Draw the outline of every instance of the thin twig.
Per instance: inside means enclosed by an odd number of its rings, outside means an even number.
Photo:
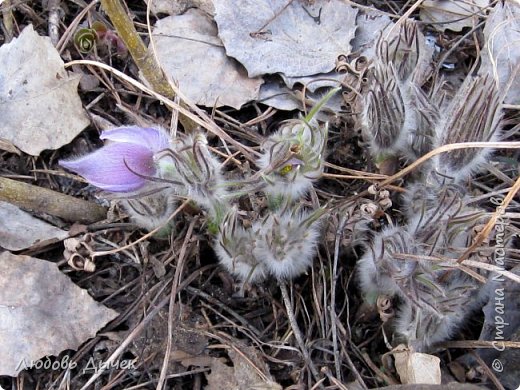
[[[0,0],[0,6],[2,10],[3,22],[2,29],[4,33],[4,43],[9,43],[13,39],[14,35],[12,8],[11,0],[4,0],[2,3]]]
[[[165,226],[181,211],[189,204],[190,200],[187,199],[175,210],[165,222],[148,233],[141,237],[135,241],[122,247],[116,248],[112,250],[106,251],[95,252],[91,255],[93,259],[96,257],[108,255],[116,253],[127,249],[147,239],[152,236],[160,230]]]
[[[163,390],[167,376],[169,360],[170,359],[175,332],[173,328],[175,301],[175,299],[178,293],[182,274],[184,270],[184,266],[188,243],[192,237],[195,224],[198,220],[194,218],[189,225],[179,256],[176,267],[171,290],[170,297],[168,317],[168,331],[167,344],[160,375],[156,388],[156,390]]]
[[[48,19],[48,30],[49,36],[53,45],[53,46],[57,46],[60,38],[59,34],[60,14],[62,11],[60,7],[60,0],[49,0],[48,5],[49,16]]]
[[[289,321],[295,337],[297,343],[304,358],[306,364],[309,368],[313,377],[314,377],[315,381],[319,381],[320,379],[319,373],[317,369],[311,359],[309,352],[306,347],[303,338],[302,333],[298,325],[294,312],[287,288],[287,282],[280,280],[279,283],[282,296],[287,313]]]
[[[68,67],[75,65],[92,65],[109,71],[118,77],[124,80],[165,104],[167,106],[185,116],[194,122],[220,138],[232,144],[243,153],[244,157],[251,161],[255,161],[254,155],[259,155],[259,153],[250,148],[245,146],[234,139],[226,133],[213,122],[204,111],[194,105],[189,104],[194,113],[188,111],[185,107],[162,95],[157,93],[143,84],[133,79],[122,72],[101,62],[88,60],[77,60],[68,62],[63,66]],[[178,97],[186,104],[190,100],[179,90],[172,86]]]
[[[337,327],[337,323],[338,319],[336,313],[336,289],[337,281],[339,277],[338,272],[339,250],[340,244],[347,219],[347,215],[343,213],[340,217],[335,236],[334,254],[333,261],[331,286],[330,307],[330,312],[332,332],[332,338],[334,354],[335,371],[336,371],[335,375],[340,381],[342,380],[341,369],[341,358],[338,346]]]

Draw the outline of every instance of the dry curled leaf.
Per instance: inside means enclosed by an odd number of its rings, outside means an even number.
[[[448,29],[454,31],[460,31],[466,27],[472,27],[478,24],[478,18],[485,15],[485,9],[489,4],[489,0],[426,0],[421,4],[420,15],[421,20],[427,23],[431,23],[433,27],[439,31],[444,31]]]
[[[439,385],[441,381],[440,359],[435,356],[427,354],[414,352],[402,345],[395,348],[391,353],[394,357],[396,370],[399,375],[402,384],[434,384]]]
[[[184,15],[172,16],[159,20],[156,24],[153,32],[158,59],[168,76],[178,82],[180,88],[194,103],[210,107],[215,106],[219,107],[225,105],[239,109],[246,102],[257,99],[260,87],[263,82],[262,78],[249,78],[241,65],[227,56],[220,40],[217,36],[217,29],[213,21],[202,11],[195,9],[190,9]]]
[[[345,2],[340,0],[318,0],[310,2],[279,0],[240,0],[231,2],[226,0],[215,0],[215,19],[218,25],[219,35],[225,45],[227,54],[235,58],[245,66],[250,77],[266,74],[283,73],[291,78],[329,72],[334,69],[336,58],[341,54],[348,54],[351,50],[350,42],[354,36],[356,27],[355,22],[357,11]]]
[[[238,390],[238,386],[234,377],[234,372],[233,367],[227,365],[219,359],[215,358],[211,364],[211,371],[206,377],[208,384],[205,388],[205,390],[218,390],[224,388],[232,390]]]
[[[232,366],[224,364],[222,359],[213,359],[211,366],[211,372],[206,375],[208,383],[205,390],[214,390],[223,388],[237,390],[245,389],[258,390],[282,390],[281,386],[275,382],[269,372],[268,368],[261,355],[254,347],[246,346],[237,341],[228,351],[229,356],[232,362]]]
[[[379,39],[385,29],[389,26],[394,25],[394,24],[387,15],[382,15],[378,12],[367,12],[365,11],[358,14],[356,20],[357,26],[355,37],[352,41],[352,51],[366,57],[370,60],[373,60],[375,56],[375,49],[377,40]]]
[[[0,137],[9,141],[24,152],[36,156],[46,149],[56,149],[68,143],[80,133],[89,123],[77,91],[79,76],[70,77],[64,68],[64,64],[49,38],[39,36],[30,25],[23,30],[18,38],[0,47],[0,119]]]
[[[15,251],[30,248],[36,245],[42,246],[65,239],[68,235],[67,231],[62,230],[34,217],[30,214],[7,202],[0,201],[0,230],[0,248]]]
[[[290,111],[295,110],[304,111],[301,91],[293,91],[278,81],[272,80],[261,86],[258,102],[280,110]],[[331,117],[339,114],[342,109],[343,103],[341,94],[337,93],[323,106],[322,110],[317,113],[317,118],[322,121],[330,120]],[[327,88],[321,88],[313,93],[307,90],[306,98],[307,110],[316,104],[331,90]]]
[[[58,354],[67,349],[75,350],[88,339],[95,336],[96,332],[117,316],[115,311],[107,308],[93,300],[87,292],[74,284],[68,277],[61,273],[56,264],[27,256],[18,256],[5,251],[0,257],[0,320],[0,375],[16,376],[22,369],[27,368],[43,357]]]
[[[258,99],[258,102],[280,110],[290,111],[302,108],[302,103],[296,97],[290,88],[287,87],[283,82],[276,80],[269,80],[261,86]]]
[[[0,138],[0,150],[2,150],[15,154],[19,156],[21,155],[21,151],[11,142],[4,139]]]
[[[150,3],[150,9],[152,13],[156,15],[158,14],[177,15],[185,13],[188,9],[192,8],[196,8],[200,9],[209,15],[213,15],[214,11],[213,0],[178,0],[174,1],[168,0],[152,0]]]
[[[335,71],[327,73],[300,77],[288,77],[283,74],[282,73],[282,77],[285,83],[288,87],[293,88],[297,84],[307,87],[305,88],[310,92],[315,92],[317,89],[327,87],[338,87],[343,80],[345,76]]]

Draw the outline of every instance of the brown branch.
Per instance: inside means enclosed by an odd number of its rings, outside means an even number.
[[[56,216],[72,222],[92,223],[102,220],[106,218],[106,209],[99,205],[67,195],[52,190],[6,178],[0,177],[0,201],[8,202],[23,208]]]
[[[155,58],[153,54],[145,45],[135,28],[133,23],[120,0],[101,0],[102,7],[110,19],[118,34],[125,44],[130,54],[146,80],[154,91],[168,98],[173,98],[175,94],[167,78]],[[179,119],[186,131],[190,131],[196,128],[195,123],[188,118],[181,114]]]

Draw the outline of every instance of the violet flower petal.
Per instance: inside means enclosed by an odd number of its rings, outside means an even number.
[[[84,156],[73,160],[59,161],[60,165],[83,176],[91,184],[104,190],[115,192],[127,192],[136,190],[146,184],[147,180],[131,172],[133,171],[143,176],[154,176],[155,172],[155,168],[152,151],[144,146],[128,143],[112,143]]]
[[[143,128],[136,126],[126,126],[103,131],[99,139],[117,142],[124,142],[148,147],[152,152],[156,153],[169,147],[169,137],[165,130],[153,128]]]

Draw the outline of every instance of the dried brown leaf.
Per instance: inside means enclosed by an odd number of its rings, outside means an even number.
[[[329,72],[334,69],[336,58],[341,54],[349,54],[351,50],[350,44],[356,28],[355,18],[358,11],[342,0],[318,0],[310,2],[279,0],[240,0],[231,2],[226,0],[215,0],[215,17],[219,30],[219,36],[224,43],[228,55],[235,58],[245,66],[250,77],[266,74],[283,73],[291,78]]]
[[[440,359],[435,356],[427,354],[414,352],[406,348],[399,346],[392,353],[394,357],[396,370],[400,377],[402,384],[434,384],[439,385],[441,381]]]
[[[15,154],[19,156],[21,155],[21,151],[11,142],[4,139],[0,138],[0,150],[2,150]]]
[[[56,264],[27,256],[20,256],[5,252],[0,255],[0,303],[0,357],[0,375],[16,376],[22,369],[27,368],[43,357],[50,355],[56,355],[67,349],[75,350],[88,339],[95,336],[97,331],[118,315],[115,311],[107,308],[93,300],[87,292],[77,286],[59,270]]]
[[[374,59],[376,54],[375,49],[377,40],[381,37],[383,31],[394,24],[388,16],[380,14],[374,11],[375,12],[367,12],[359,13],[356,19],[357,27],[355,37],[352,41],[352,50],[355,52],[359,52],[359,55],[365,56],[370,60]]]
[[[427,23],[432,23],[432,26],[439,31],[444,31],[448,29],[454,31],[460,31],[466,27],[472,27],[478,24],[478,19],[486,14],[484,10],[489,4],[490,0],[426,0],[421,4],[420,15],[421,20]]]
[[[18,38],[0,47],[0,119],[0,137],[4,138],[26,153],[36,156],[45,149],[56,149],[68,143],[80,133],[89,123],[77,91],[79,76],[70,77],[64,68],[64,64],[49,38],[39,36],[30,24],[23,31]]]
[[[190,9],[184,15],[172,16],[162,19],[157,22],[153,31],[158,58],[162,66],[171,79],[178,81],[180,88],[194,103],[210,107],[226,105],[239,109],[243,104],[258,97],[260,86],[264,81],[260,78],[249,78],[241,65],[227,56],[220,40],[217,36],[217,28],[213,21],[204,13],[197,9]]]
[[[7,202],[0,201],[0,230],[0,248],[4,248],[8,250],[16,251],[29,248],[35,245],[45,245],[65,239],[68,235],[67,231],[62,230],[34,217],[30,214]]]
[[[211,365],[211,372],[205,375],[208,383],[204,390],[220,390],[224,388],[231,390],[239,390],[237,382],[234,376],[234,371],[233,367],[227,365],[220,360],[215,358]]]
[[[280,390],[283,388],[275,382],[269,373],[268,367],[259,353],[254,347],[246,346],[236,341],[235,348],[229,349],[228,353],[232,362],[232,366],[227,365],[220,359],[213,359],[211,366],[211,372],[206,375],[208,384],[204,390],[214,390],[223,388],[237,390],[245,389],[258,390]]]
[[[177,15],[181,14],[185,12],[191,8],[198,8],[210,15],[214,15],[214,8],[212,0],[178,0],[174,1],[168,0],[152,0],[150,3],[150,8],[152,13],[157,15],[158,14]]]
[[[303,111],[303,105],[300,92],[294,92],[282,83],[275,81],[271,81],[264,84],[260,89],[260,93],[258,101],[263,104],[273,107],[280,110],[284,110],[288,111],[297,110]],[[331,116],[338,115],[342,109],[343,99],[341,94],[337,93],[325,104],[321,111],[317,113],[317,119],[324,121],[329,120]],[[326,88],[321,88],[314,93],[308,92],[306,95],[307,110],[317,104],[330,89]]]

